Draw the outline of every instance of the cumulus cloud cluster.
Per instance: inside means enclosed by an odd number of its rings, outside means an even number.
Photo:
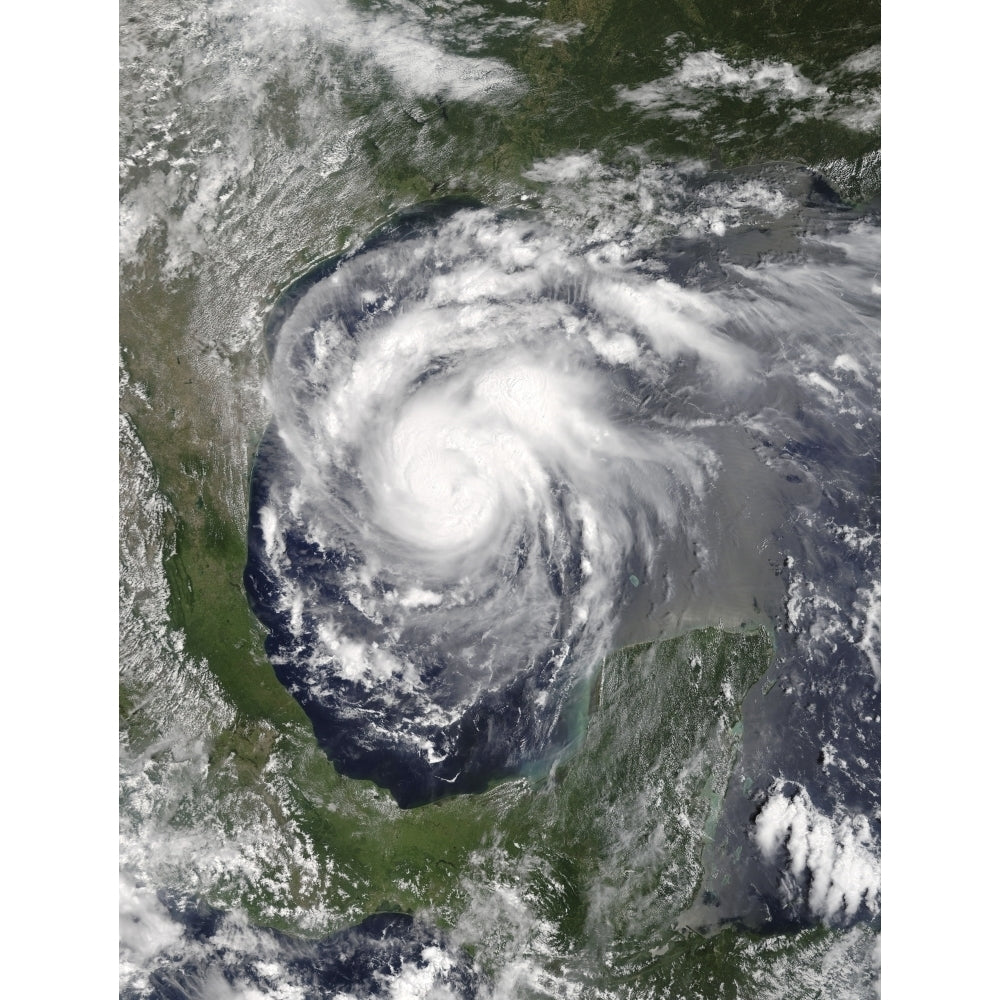
[[[770,789],[768,798],[754,820],[753,839],[765,860],[780,867],[785,876],[782,885],[783,901],[791,905],[801,902],[813,918],[832,924],[848,921],[864,909],[876,915],[880,908],[880,848],[867,817],[860,815],[827,816],[817,808],[804,788],[795,785],[789,792],[784,782],[776,782]]]
[[[175,894],[158,892],[123,876],[120,889],[120,949],[119,980],[121,1000],[146,1000],[151,997],[181,996],[215,1000],[304,1000],[318,996],[347,1000],[470,1000],[476,993],[476,979],[465,954],[456,951],[438,930],[403,915],[382,914],[321,940],[297,938],[251,924],[241,912],[225,913]]]
[[[661,77],[635,87],[619,86],[616,92],[620,101],[648,114],[664,114],[677,121],[694,120],[716,107],[719,99],[734,99],[745,102],[760,98],[773,112],[781,108],[792,121],[808,116],[831,117],[858,131],[877,131],[880,126],[880,90],[866,79],[878,70],[880,63],[880,46],[875,46],[851,57],[819,80],[811,80],[788,61],[750,60],[734,63],[715,50],[686,51],[690,44],[681,34],[667,39],[669,71]]]
[[[742,66],[733,65],[717,52],[711,50],[689,53],[672,74],[634,88],[619,87],[619,99],[649,112],[672,107],[672,117],[696,117],[700,112],[694,107],[699,93],[708,91],[725,92],[746,101],[756,95],[763,95],[772,101],[820,99],[826,95],[826,88],[813,83],[791,64],[754,60]]]

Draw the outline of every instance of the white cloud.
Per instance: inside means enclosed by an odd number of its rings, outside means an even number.
[[[764,95],[773,103],[779,100],[807,101],[823,98],[827,93],[826,88],[807,79],[792,64],[753,60],[742,66],[733,65],[717,52],[711,50],[687,54],[677,68],[665,76],[634,88],[618,87],[619,100],[649,112],[672,108],[678,117],[694,117],[698,113],[691,108],[700,94],[707,92],[722,93],[747,101],[757,95]]]
[[[880,70],[881,66],[881,45],[875,45],[850,57],[841,64],[841,70],[850,73],[868,73]]]
[[[592,173],[597,173],[600,168],[600,162],[596,151],[582,154],[566,154],[537,161],[524,175],[527,179],[543,182],[570,182]]]
[[[583,22],[577,21],[566,23],[557,23],[547,22],[536,28],[534,33],[538,38],[541,47],[551,47],[556,43],[563,43],[580,34],[587,28]]]
[[[768,799],[754,821],[753,838],[765,860],[780,866],[788,877],[784,882],[786,901],[793,903],[803,892],[809,913],[823,922],[836,923],[853,918],[864,908],[876,915],[880,908],[880,849],[866,816],[845,814],[831,818],[822,813],[812,802],[806,790],[800,786],[789,796],[784,793],[785,783],[777,780],[771,787]]]
[[[120,877],[119,901],[120,951],[121,973],[126,980],[139,968],[145,966],[156,956],[177,946],[183,935],[183,927],[172,919],[153,890],[139,886],[127,873],[121,872]]]
[[[879,684],[881,677],[881,585],[877,579],[870,588],[859,588],[858,599],[854,606],[855,615],[851,623],[860,631],[859,646],[866,656]]]
[[[747,102],[762,97],[772,110],[793,103],[794,109],[788,120],[793,121],[805,116],[820,117],[828,116],[857,131],[877,131],[880,126],[880,90],[858,84],[852,87],[849,77],[872,73],[880,64],[880,48],[876,46],[850,58],[819,81],[810,80],[792,63],[754,60],[735,65],[715,50],[689,52],[663,76],[635,87],[619,86],[616,91],[619,100],[649,114],[664,114],[679,121],[698,119],[718,99],[728,97]]]

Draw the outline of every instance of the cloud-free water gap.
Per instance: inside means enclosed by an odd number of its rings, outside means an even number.
[[[761,441],[804,436],[802,406],[829,405],[821,385],[787,364],[788,336],[815,351],[828,327],[849,338],[864,331],[855,311],[837,304],[839,282],[853,280],[854,263],[812,276],[806,241],[786,260],[755,269],[729,263],[725,238],[712,237],[701,249],[720,265],[711,290],[671,277],[654,255],[594,244],[550,216],[449,203],[412,209],[353,252],[320,265],[297,282],[276,308],[268,332],[271,367],[267,392],[274,416],[254,468],[247,592],[269,633],[267,649],[279,677],[306,709],[321,745],[344,774],[377,780],[406,805],[472,790],[550,754],[569,739],[567,707],[584,695],[591,671],[604,655],[625,642],[658,638],[704,624],[774,619],[785,593],[772,563],[803,548],[786,530],[791,508],[816,502],[815,477],[794,475],[764,456]],[[853,219],[840,225],[856,242],[874,231]],[[804,301],[796,288],[804,273],[821,285]],[[764,300],[752,290],[755,282],[777,286]],[[846,426],[836,459],[852,438]]]

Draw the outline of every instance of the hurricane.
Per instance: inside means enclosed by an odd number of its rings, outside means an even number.
[[[842,285],[860,279],[878,238],[861,224],[844,234],[840,248],[818,238],[814,252],[841,256],[831,269],[778,262],[759,275],[731,263],[705,285],[678,281],[663,258],[633,256],[620,243],[581,245],[534,213],[440,204],[397,218],[352,253],[324,262],[285,291],[268,324],[270,370],[266,392],[275,416],[255,462],[249,594],[270,633],[268,651],[281,679],[306,709],[324,749],[347,775],[376,779],[405,806],[473,789],[543,758],[572,739],[574,711],[596,666],[611,649],[721,617],[751,621],[782,599],[763,549],[774,547],[790,507],[809,508],[819,479],[791,474],[765,451],[809,436],[808,421],[825,413],[841,424],[839,446],[850,453],[855,435],[833,400],[865,391],[862,364],[870,361],[865,322],[842,298]],[[791,337],[808,362],[826,334],[853,340],[849,360],[828,358],[825,373],[786,361]],[[805,543],[793,537],[781,541],[782,559],[796,559]]]

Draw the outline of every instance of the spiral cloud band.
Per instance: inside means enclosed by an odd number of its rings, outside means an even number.
[[[754,569],[783,502],[774,472],[754,457],[744,414],[763,384],[764,356],[718,297],[679,285],[656,262],[631,262],[617,247],[582,248],[535,218],[466,207],[409,214],[355,252],[318,269],[288,292],[271,322],[269,400],[275,416],[255,464],[248,589],[255,611],[269,629],[268,651],[277,672],[311,717],[320,743],[344,773],[379,781],[405,806],[484,784],[546,754],[567,738],[568,711],[603,654],[625,639],[652,638],[697,617],[740,615],[777,600],[770,573]],[[758,513],[740,518],[737,489],[755,492]]]

